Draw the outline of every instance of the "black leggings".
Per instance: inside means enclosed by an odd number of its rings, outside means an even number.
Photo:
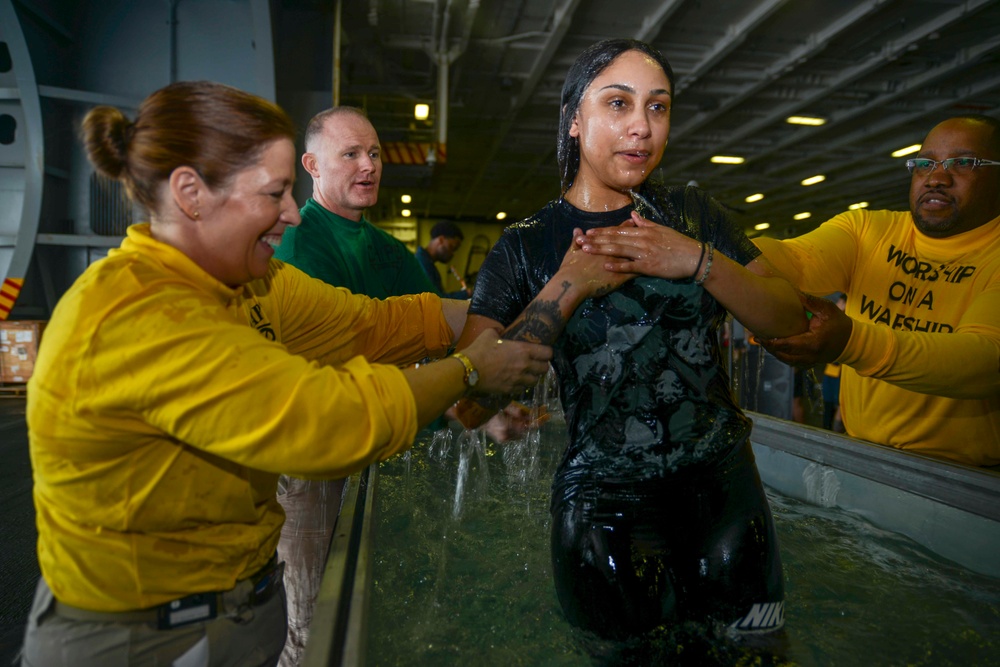
[[[783,626],[783,577],[773,521],[748,442],[717,471],[685,480],[671,478],[639,482],[589,481],[558,490],[554,496],[551,541],[556,591],[564,612],[570,623],[614,640],[640,635],[664,623],[698,621],[724,624],[732,633],[769,633]]]

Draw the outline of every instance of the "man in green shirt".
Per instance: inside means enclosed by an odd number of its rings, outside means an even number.
[[[346,287],[353,292],[377,298],[436,291],[417,261],[405,245],[364,218],[364,210],[376,204],[382,168],[379,140],[376,130],[360,110],[349,107],[337,107],[318,113],[307,126],[302,164],[313,179],[313,195],[300,210],[302,223],[287,231],[274,256],[330,284]]]
[[[327,283],[348,288],[351,292],[379,298],[437,291],[407,246],[365,219],[364,210],[376,204],[382,168],[379,139],[374,126],[360,110],[349,107],[333,107],[314,116],[307,126],[302,164],[313,180],[313,195],[300,210],[302,224],[287,229],[274,256]],[[280,667],[295,667],[301,662],[330,542],[339,512],[343,481],[307,480],[283,476],[280,481],[278,498],[287,514],[277,551],[284,562],[289,626],[287,641],[279,663]]]

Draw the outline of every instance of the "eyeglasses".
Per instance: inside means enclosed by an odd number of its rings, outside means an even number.
[[[1000,162],[972,157],[956,157],[938,161],[926,158],[906,159],[906,166],[911,174],[922,175],[929,175],[939,164],[947,171],[958,174],[966,174],[971,172],[979,166],[999,166]]]

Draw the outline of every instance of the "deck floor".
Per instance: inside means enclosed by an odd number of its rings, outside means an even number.
[[[0,665],[8,666],[20,650],[26,620],[39,572],[36,555],[37,536],[32,495],[32,481],[25,416],[25,401],[23,393],[3,391],[0,395],[0,498],[0,524],[3,528],[3,547],[0,551]]]

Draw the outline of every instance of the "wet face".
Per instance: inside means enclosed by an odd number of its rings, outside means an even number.
[[[606,198],[617,199],[642,184],[661,160],[669,132],[671,98],[670,85],[665,73],[656,61],[640,51],[627,51],[619,56],[594,79],[585,90],[569,131],[570,136],[579,139],[580,167],[570,191],[582,196],[583,204],[597,203]]]
[[[911,175],[910,207],[917,228],[927,236],[943,238],[963,233],[981,226],[1000,215],[1000,166],[980,166],[965,174],[938,166],[926,175]],[[1000,161],[1000,152],[991,127],[982,123],[965,119],[952,119],[941,123],[930,131],[917,157],[940,161],[954,157],[970,156]]]
[[[313,196],[315,200],[329,210],[350,220],[359,221],[365,209],[377,203],[379,184],[382,168],[378,135],[370,122],[363,117],[352,113],[343,113],[326,118],[322,133],[313,140],[302,160],[304,166],[313,178],[314,183]]]
[[[230,184],[222,191],[210,193],[202,203],[205,218],[198,228],[202,267],[221,282],[234,287],[264,276],[269,268],[269,262],[287,227],[299,224],[300,216],[292,192],[295,175],[295,147],[289,139],[280,139],[269,144],[255,164],[237,173]]]

